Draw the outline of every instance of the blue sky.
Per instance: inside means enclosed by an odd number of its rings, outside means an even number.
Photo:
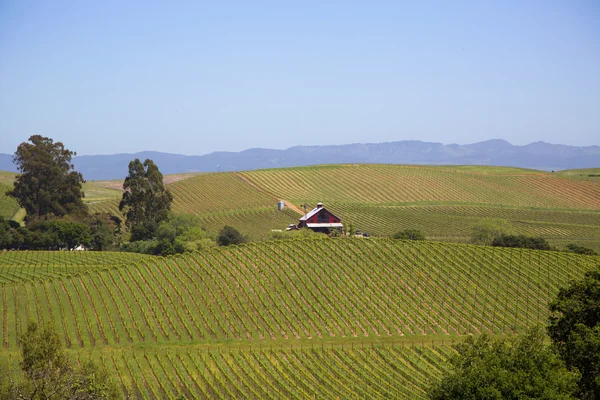
[[[499,137],[518,145],[538,141],[575,145],[600,144],[600,7],[597,0],[549,1],[306,1],[302,2],[262,1],[175,2],[127,1],[54,1],[0,0],[0,153],[13,153],[17,145],[33,134],[49,136],[81,154],[108,154],[152,150],[186,154],[205,154],[216,150],[237,151],[253,147],[284,148],[296,145],[314,145],[415,140],[465,144]]]

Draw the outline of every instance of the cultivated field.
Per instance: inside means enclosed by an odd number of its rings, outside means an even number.
[[[283,229],[302,214],[287,208],[282,213],[275,208],[280,198],[300,207],[321,201],[347,224],[376,236],[387,236],[406,228],[422,229],[430,241],[410,242],[373,237],[369,239],[350,238],[271,241],[165,258],[126,253],[60,252],[0,252],[0,361],[18,367],[19,336],[29,320],[54,323],[69,354],[77,363],[89,357],[104,365],[117,378],[124,395],[136,398],[358,398],[424,398],[426,386],[446,368],[445,360],[454,353],[450,344],[472,334],[486,332],[499,337],[511,336],[547,319],[548,302],[560,288],[600,263],[600,256],[582,256],[569,253],[466,245],[473,228],[483,217],[509,222],[515,233],[543,236],[558,247],[574,242],[600,251],[600,182],[595,169],[554,173],[499,167],[427,167],[379,165],[335,165],[234,173],[202,174],[165,179],[174,196],[173,212],[196,214],[212,235],[225,225],[232,225],[255,240],[266,239],[272,229]],[[86,182],[86,201],[92,211],[118,214],[121,181]]]
[[[107,257],[107,262],[84,253],[30,252],[23,264],[65,263],[73,268],[46,275],[43,268],[19,269],[13,252],[0,253],[0,267],[5,278],[0,295],[3,359],[15,363],[18,350],[18,334],[29,320],[52,322],[74,357],[93,357],[118,372],[124,392],[139,397],[173,397],[177,394],[226,398],[335,397],[420,398],[430,378],[438,376],[451,349],[447,345],[467,335],[485,332],[508,336],[546,319],[548,302],[560,287],[600,263],[600,258],[563,253],[428,242],[409,242],[384,239],[343,239],[266,242],[166,258],[115,259],[116,253],[97,253],[96,257]],[[97,268],[110,263],[123,265]]]

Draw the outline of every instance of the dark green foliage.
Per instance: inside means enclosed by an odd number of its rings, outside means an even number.
[[[89,221],[91,240],[91,245],[94,250],[107,250],[115,247],[116,234],[120,231],[120,222],[118,225],[115,221],[109,214],[95,214]]]
[[[60,339],[55,329],[50,324],[40,329],[35,322],[30,322],[24,335],[20,337],[22,352],[22,360],[20,364],[24,379],[19,382],[13,382],[8,378],[9,374],[3,375],[1,387],[4,395],[8,394],[8,398],[47,399],[115,399],[119,397],[118,389],[105,370],[89,362],[84,364],[82,370],[74,369],[61,348]]]
[[[470,337],[462,343],[455,346],[458,354],[450,360],[451,368],[443,377],[441,381],[434,383],[428,392],[428,397],[433,400],[480,399],[572,399],[577,386],[578,374],[567,370],[562,361],[544,342],[545,337],[543,329],[539,327],[513,341],[493,340],[484,334],[477,339]]]
[[[600,268],[587,272],[582,280],[571,284],[568,288],[561,288],[555,300],[550,303],[550,312],[548,332],[556,348],[568,367],[579,370],[582,376],[579,384],[580,390],[580,397],[584,399],[591,399],[600,398]]]
[[[408,229],[395,233],[393,236],[394,239],[411,240],[425,240],[425,236],[420,230],[414,229]]]
[[[541,250],[551,250],[551,246],[544,238],[540,237],[533,237],[522,235],[511,235],[503,234],[496,238],[492,241],[492,245],[501,247],[522,248]]]
[[[566,247],[568,251],[584,255],[596,255],[596,253],[594,250],[575,244],[572,243],[566,246]]]
[[[126,178],[123,185],[124,193],[121,201],[119,205],[119,210],[123,212],[126,217],[126,224],[130,228],[132,235],[131,241],[150,239],[154,236],[160,222],[166,220],[171,206],[172,196],[170,192],[164,188],[163,177],[158,168],[151,159],[146,159],[142,165],[140,159],[136,159],[129,163],[129,174]]]
[[[200,221],[198,217],[188,214],[171,214],[166,221],[161,222],[156,232],[156,240],[133,241],[122,248],[125,251],[138,252],[163,256],[192,251],[207,249],[216,246],[215,240],[209,238],[207,234],[200,226]]]
[[[120,250],[127,252],[131,252],[145,254],[155,254],[158,246],[158,240],[154,239],[149,240],[140,240],[128,243],[122,246]]]
[[[220,246],[238,245],[247,241],[246,237],[234,228],[230,226],[224,226],[220,231],[217,237],[217,244]]]
[[[30,233],[26,228],[20,227],[18,223],[11,221],[4,220],[4,218],[0,216],[0,249],[19,249],[29,241]]]
[[[19,145],[15,154],[14,161],[20,173],[16,178],[13,190],[9,191],[7,194],[16,198],[20,206],[26,209],[28,222],[53,215],[58,216],[70,215],[83,216],[87,215],[87,207],[82,200],[84,196],[82,190],[83,178],[81,174],[73,170],[72,157],[75,153],[66,149],[61,142],[54,143],[52,139],[38,135],[34,135],[29,138],[30,143],[24,142]]]
[[[28,229],[31,233],[28,243],[29,247],[33,249],[47,249],[66,248],[71,249],[80,244],[87,246],[91,246],[92,240],[89,227],[85,223],[63,220],[54,219],[50,220],[36,222],[30,225]]]

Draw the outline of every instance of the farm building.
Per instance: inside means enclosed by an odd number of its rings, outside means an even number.
[[[329,233],[331,229],[343,229],[343,225],[338,217],[323,207],[323,203],[318,203],[316,207],[304,216],[299,219],[298,228],[308,228],[316,232]]]

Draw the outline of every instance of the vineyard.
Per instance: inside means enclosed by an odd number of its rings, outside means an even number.
[[[0,284],[19,282],[74,275],[94,270],[100,270],[126,264],[131,264],[149,257],[145,255],[134,253],[115,252],[47,251],[0,251]]]
[[[430,239],[464,243],[468,241],[474,226],[483,218],[494,218],[508,221],[515,233],[543,237],[552,244],[561,248],[570,243],[576,243],[600,252],[600,186],[593,170],[573,170],[554,174],[545,172],[504,167],[454,167],[379,165],[328,165],[321,166],[251,171],[239,173],[201,174],[169,184],[169,188],[174,195],[173,211],[196,214],[201,218],[204,228],[214,236],[224,225],[231,225],[245,233],[253,240],[264,240],[272,229],[284,229],[288,224],[297,222],[298,214],[288,209],[283,213],[277,212],[275,206],[278,199],[285,199],[297,205],[306,204],[310,206],[320,200],[346,223],[350,223],[356,228],[377,236],[388,236],[404,229],[420,229]],[[99,201],[91,201],[89,205],[92,212],[108,212],[119,216],[118,199],[106,199]]]
[[[18,336],[29,320],[54,323],[65,346],[77,357],[93,356],[118,373],[123,391],[137,397],[175,397],[179,392],[194,397],[244,398],[283,397],[366,398],[420,398],[429,379],[438,375],[450,350],[447,344],[467,334],[489,333],[507,336],[546,319],[548,302],[559,288],[600,263],[600,257],[565,253],[428,242],[411,242],[382,239],[363,240],[346,238],[264,242],[166,258],[148,257],[122,259],[120,253],[6,252],[0,254],[2,282],[0,297],[1,345],[6,350],[1,358],[17,356]]]
[[[11,187],[0,182],[0,217],[4,217],[6,219],[11,219],[16,213],[20,208],[17,202],[14,198],[7,196],[6,193]]]
[[[293,202],[306,202],[375,203],[385,205],[401,205],[407,203],[424,202],[432,204],[481,204],[497,206],[506,205],[510,206],[596,210],[600,209],[600,186],[595,182],[572,179],[539,171],[492,167],[463,168],[453,167],[382,165],[331,165],[325,166],[249,171],[242,173],[248,180],[262,189]]]
[[[101,350],[83,351],[71,354],[75,362],[91,359],[103,366],[115,377],[126,398],[152,398],[157,399],[174,398],[183,396],[187,399],[304,399],[308,398],[323,399],[419,399],[424,398],[425,389],[431,380],[437,378],[446,367],[445,360],[453,354],[452,346],[395,343],[391,345],[359,342],[344,347],[327,345],[260,347],[241,349],[206,350],[193,346],[179,347],[165,346],[146,350],[105,348]],[[10,353],[10,361],[17,370],[16,360]]]

